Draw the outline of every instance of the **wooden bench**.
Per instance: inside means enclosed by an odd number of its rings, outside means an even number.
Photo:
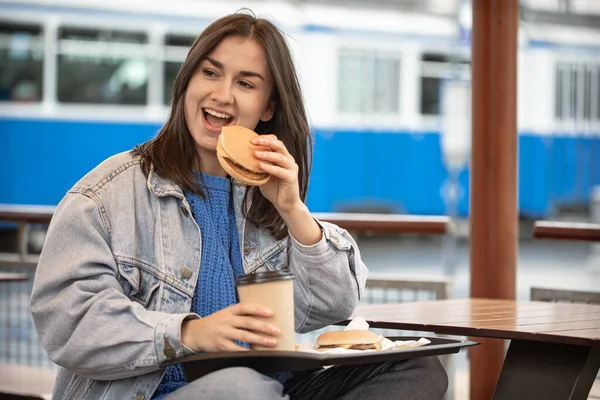
[[[543,239],[557,239],[596,242],[600,242],[600,224],[588,223],[578,223],[551,221],[535,221],[533,229],[533,237]]]
[[[29,232],[30,225],[35,224],[40,224],[45,225],[49,224],[55,210],[55,206],[23,205],[0,204],[0,221],[4,222],[17,224],[17,253],[0,253],[0,264],[10,264],[19,263],[23,264],[36,265],[38,260],[38,255],[28,254]]]
[[[591,251],[588,257],[588,265],[591,271],[600,272],[600,224],[592,223],[579,223],[569,222],[547,221],[535,221],[533,229],[533,237],[537,239],[548,239],[574,241],[581,241],[590,243]]]
[[[313,213],[314,216],[320,220],[333,223],[345,229],[360,232],[368,232],[416,233],[431,234],[446,234],[451,226],[449,217],[443,216],[429,216],[386,214],[358,213]],[[0,221],[11,222],[17,222],[19,226],[31,224],[49,224],[55,210],[55,206],[19,205],[0,204]]]
[[[397,233],[412,233],[442,235],[447,233],[452,227],[450,218],[445,216],[427,216],[387,214],[353,213],[313,213],[312,215],[319,220],[333,223],[346,230],[356,232],[374,232]]]
[[[28,280],[28,276],[25,274],[5,272],[0,272],[0,283],[20,282]]]
[[[54,369],[44,368],[14,364],[0,364],[0,398],[5,399],[37,399],[50,400],[54,384],[56,373]]]
[[[351,213],[313,213],[314,216],[320,220],[333,223],[352,232],[368,233],[373,232],[398,233],[412,233],[434,235],[444,235],[453,227],[449,218],[445,216],[423,216],[387,214]],[[29,233],[30,226],[34,224],[49,225],[55,210],[53,206],[0,204],[0,222],[17,223],[17,253],[0,253],[0,264],[11,264],[18,263],[28,265],[36,265],[39,257],[28,253]]]

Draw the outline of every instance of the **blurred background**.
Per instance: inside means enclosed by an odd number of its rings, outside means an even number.
[[[469,196],[471,3],[465,0],[307,0],[234,1],[174,0],[92,0],[76,4],[66,0],[0,0],[0,204],[55,206],[74,183],[104,159],[152,138],[167,117],[174,78],[193,40],[212,20],[245,7],[274,22],[285,32],[296,61],[315,141],[308,205],[312,212],[359,212],[419,215],[449,215],[458,228],[443,237],[411,234],[397,235],[368,232],[356,235],[365,261],[372,272],[427,279],[443,278],[451,282],[448,297],[469,297],[468,234]],[[518,73],[518,203],[520,222],[517,297],[528,300],[532,285],[588,290],[600,290],[600,248],[589,243],[538,241],[531,239],[532,221],[540,219],[600,222],[600,0],[522,0],[520,11]],[[0,251],[14,252],[18,237],[14,224],[0,224]],[[44,225],[30,229],[29,251],[38,253],[44,241]],[[466,357],[457,369],[465,369]]]
[[[214,19],[245,7],[274,22],[285,32],[297,64],[315,141],[308,205],[312,212],[365,212],[419,215],[450,215],[459,229],[449,238],[367,235],[360,243],[374,270],[404,270],[413,265],[419,272],[452,275],[466,269],[469,197],[471,3],[463,0],[374,0],[368,3],[351,0],[280,0],[251,2],[179,0],[169,2],[97,0],[76,6],[65,0],[0,0],[0,204],[56,205],[71,186],[104,159],[152,138],[168,115],[174,77],[196,35]],[[563,259],[572,265],[560,267],[564,278],[600,288],[600,283],[572,272],[593,254],[592,245],[528,243],[533,219],[561,219],[575,221],[600,221],[600,148],[600,0],[530,0],[521,2],[519,36],[518,87],[518,204],[522,230],[520,267],[540,264],[547,268]],[[0,246],[10,247],[15,227],[0,225]],[[43,231],[32,231],[30,245],[39,251],[43,242]],[[455,295],[467,296],[468,285],[457,284]],[[417,251],[419,258],[401,259]]]

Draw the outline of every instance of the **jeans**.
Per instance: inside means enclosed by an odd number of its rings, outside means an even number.
[[[329,368],[295,373],[293,377],[283,385],[277,381],[248,368],[238,367],[223,369],[201,377],[166,397],[167,400],[216,399],[247,400],[302,400],[315,399],[324,400],[333,399],[352,400],[367,399],[386,400],[390,399],[407,400],[441,400],[445,394],[448,386],[448,377],[437,356],[403,361],[345,366],[335,366]]]

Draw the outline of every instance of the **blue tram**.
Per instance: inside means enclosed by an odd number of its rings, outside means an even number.
[[[311,211],[364,211],[418,214],[443,214],[447,212],[447,181],[453,175],[460,183],[458,213],[468,215],[468,152],[457,163],[449,163],[445,142],[453,128],[468,146],[468,107],[459,107],[454,116],[443,106],[454,102],[444,90],[447,82],[470,82],[470,48],[458,42],[457,21],[449,15],[398,10],[363,10],[316,2],[262,2],[249,6],[257,15],[269,17],[287,33],[297,65],[316,142],[308,201]],[[0,203],[55,205],[79,178],[106,157],[152,138],[167,116],[174,76],[195,36],[213,19],[241,8],[234,3],[211,1],[140,2],[88,1],[85,6],[59,0],[0,0]],[[519,137],[519,210],[522,217],[540,218],[553,215],[562,208],[587,207],[593,186],[600,184],[600,28],[564,26],[522,21],[519,39],[518,91]]]

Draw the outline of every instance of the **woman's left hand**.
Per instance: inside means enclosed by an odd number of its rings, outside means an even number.
[[[263,171],[271,175],[269,181],[260,187],[263,196],[269,200],[280,213],[289,213],[300,207],[304,207],[304,204],[300,198],[299,192],[298,175],[299,168],[293,157],[288,151],[283,142],[278,139],[275,135],[268,134],[252,140],[251,143],[270,149],[272,151],[255,151],[255,157],[260,161],[259,168]]]

